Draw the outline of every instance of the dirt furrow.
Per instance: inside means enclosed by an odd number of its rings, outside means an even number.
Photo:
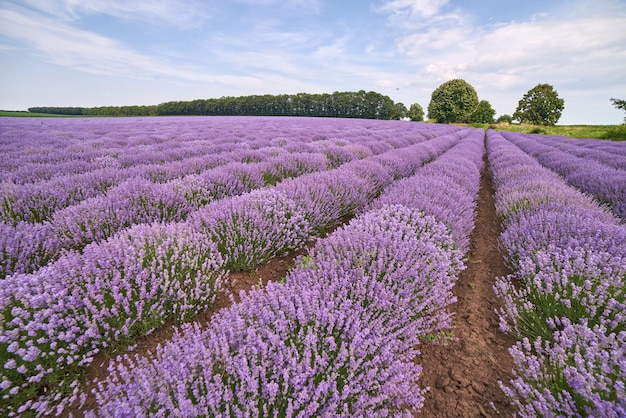
[[[455,312],[453,323],[454,340],[445,345],[425,345],[421,347],[421,354],[417,360],[423,367],[423,373],[420,379],[421,386],[431,388],[427,394],[423,410],[416,417],[480,417],[512,416],[513,410],[498,385],[497,380],[510,380],[513,363],[507,349],[514,343],[514,339],[499,330],[497,317],[493,310],[501,304],[492,290],[495,278],[509,273],[497,246],[497,241],[500,234],[500,223],[495,211],[491,173],[485,160],[485,168],[482,172],[475,229],[471,236],[469,257],[466,270],[461,274],[454,291],[459,301],[450,308]]]

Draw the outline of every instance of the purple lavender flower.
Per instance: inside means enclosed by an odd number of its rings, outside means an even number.
[[[300,212],[298,206],[281,192],[271,189],[257,191],[237,197],[217,201],[192,214],[188,220],[189,224],[206,233],[217,245],[219,250],[227,258],[227,268],[234,270],[249,270],[274,256],[299,247],[307,240],[311,232],[308,222]]]
[[[21,222],[14,226],[3,223],[0,223],[0,280],[8,275],[31,272],[46,264],[58,256],[61,248],[61,245],[50,224],[33,224]]]
[[[324,281],[325,286],[313,283],[286,285],[269,284],[266,292],[253,291],[238,304],[218,314],[206,331],[189,327],[158,349],[154,358],[125,358],[115,365],[111,365],[109,378],[101,384],[96,394],[99,403],[98,416],[111,416],[121,413],[130,413],[144,416],[167,411],[177,411],[186,416],[210,415],[214,416],[279,415],[321,416],[350,414],[376,416],[387,416],[393,409],[410,407],[418,409],[423,401],[422,392],[414,385],[421,369],[409,360],[414,353],[411,347],[379,331],[375,320],[369,312],[345,298],[349,282],[357,279],[353,274],[335,275]]]
[[[106,196],[88,199],[78,204],[56,212],[51,221],[52,227],[62,242],[63,248],[79,250],[91,242],[98,242],[112,236],[117,232],[135,224],[157,222],[169,222],[182,220],[190,210],[188,203],[171,188],[166,185],[159,185],[140,178],[134,178],[124,182],[109,191]]]
[[[433,335],[449,326],[451,315],[445,308],[455,300],[451,292],[459,272],[464,269],[461,252],[455,249],[455,244],[446,227],[421,211],[401,205],[383,205],[381,209],[370,211],[356,218],[346,226],[339,229],[325,239],[320,241],[310,253],[291,274],[290,279],[300,276],[302,270],[354,269],[363,273],[362,286],[383,285],[389,290],[396,294],[395,302],[380,309],[385,310],[392,321],[401,316],[419,323],[420,335]],[[404,304],[403,315],[397,314],[394,307]],[[364,300],[363,304],[369,306],[372,301]],[[407,312],[414,312],[407,316]]]

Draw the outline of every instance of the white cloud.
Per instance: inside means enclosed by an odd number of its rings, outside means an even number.
[[[109,0],[105,1],[99,0],[25,0],[24,2],[34,8],[61,19],[68,20],[77,20],[86,15],[108,15],[118,18],[143,21],[162,25],[186,28],[199,26],[208,18],[207,7],[196,0]]]
[[[428,18],[437,15],[448,2],[448,0],[389,0],[379,7],[379,11],[385,13],[389,13],[393,15],[399,15],[412,18],[413,17],[421,17]]]
[[[320,0],[234,0],[235,2],[252,6],[259,6],[263,7],[272,6],[281,6],[288,10],[295,10],[315,14],[319,14],[323,8]]]
[[[346,39],[339,39],[327,45],[322,45],[316,48],[316,49],[312,56],[315,60],[325,65],[339,60],[343,60],[347,56],[348,40]]]
[[[626,68],[626,32],[614,29],[626,26],[626,16],[609,16],[580,17],[574,20],[562,21],[555,19],[537,20],[481,27],[465,26],[450,28],[432,27],[425,31],[413,33],[396,39],[398,51],[408,56],[414,64],[420,68],[426,76],[441,80],[454,76],[481,79],[486,83],[493,83],[503,88],[523,83],[541,82],[543,78],[550,82],[574,82],[585,77],[609,77],[613,74],[620,74],[619,68]]]
[[[302,65],[301,60],[295,59],[294,55],[283,52],[274,50],[240,51],[234,51],[222,48],[219,52],[215,51],[218,55],[220,61],[228,64],[233,70],[238,69],[242,69],[268,71],[284,74],[290,74],[305,75],[309,72],[306,66]]]
[[[6,85],[32,86],[33,97],[58,85],[71,89],[79,77],[85,82],[71,95],[63,90],[62,97],[79,97],[83,93],[91,105],[114,101],[105,92],[120,96],[118,104],[176,100],[248,94],[376,90],[408,105],[417,102],[425,106],[437,85],[452,78],[462,78],[474,85],[482,99],[489,100],[498,113],[511,113],[523,94],[538,83],[551,83],[567,101],[563,121],[575,114],[612,112],[608,99],[626,91],[626,31],[626,6],[622,0],[560,0],[546,5],[534,0],[525,17],[518,9],[505,15],[489,12],[488,5],[479,10],[459,9],[454,0],[374,0],[372,8],[355,8],[332,0],[108,0],[8,0],[0,3],[0,52],[5,60],[1,80]],[[25,69],[39,67],[37,88]],[[100,88],[85,89],[91,81]],[[583,123],[585,118],[571,119]],[[518,20],[506,21],[511,16]]]

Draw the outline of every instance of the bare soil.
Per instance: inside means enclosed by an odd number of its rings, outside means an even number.
[[[421,354],[416,360],[424,369],[419,381],[423,387],[430,387],[422,410],[416,417],[511,417],[514,411],[498,384],[498,380],[507,382],[512,376],[513,362],[507,350],[515,341],[512,337],[499,331],[497,314],[493,311],[500,306],[500,301],[493,292],[494,278],[510,274],[496,245],[502,228],[495,211],[492,177],[485,158],[486,165],[481,178],[475,229],[472,234],[467,269],[460,275],[454,290],[457,301],[451,308],[455,315],[453,322],[454,340],[445,345],[425,345],[420,348]]]
[[[492,290],[495,278],[509,273],[497,246],[497,241],[500,234],[500,223],[495,211],[490,171],[486,168],[482,173],[475,230],[472,234],[467,268],[460,276],[454,291],[458,301],[451,308],[455,313],[453,324],[455,339],[444,345],[422,345],[421,354],[416,360],[424,369],[419,381],[422,387],[430,387],[423,410],[415,416],[424,417],[476,417],[513,416],[513,410],[498,385],[498,380],[509,381],[513,364],[507,350],[514,342],[513,338],[499,331],[497,317],[493,310],[501,304]],[[305,248],[284,256],[275,258],[252,272],[231,272],[225,291],[220,294],[214,304],[193,318],[201,325],[207,325],[215,313],[239,300],[239,293],[272,281],[281,280],[292,266],[296,257],[306,253],[313,244],[313,239]],[[170,322],[150,335],[138,339],[133,354],[146,355],[173,335],[175,324]],[[88,369],[87,382],[106,379],[108,362],[116,353],[99,355]],[[73,407],[63,415],[83,416],[82,411],[96,408],[96,400],[90,395],[82,408]]]

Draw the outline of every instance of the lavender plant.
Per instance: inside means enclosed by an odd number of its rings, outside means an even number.
[[[626,380],[626,369],[623,362],[626,357],[626,332],[611,332],[599,325],[589,326],[587,321],[573,322],[567,318],[553,320],[559,328],[552,337],[553,342],[545,342],[539,337],[532,345],[527,338],[517,343],[510,351],[516,364],[517,373],[509,385],[500,384],[503,391],[512,399],[518,410],[521,417],[550,416],[586,416],[619,417],[626,415],[626,392],[624,384]]]
[[[157,222],[172,222],[182,220],[190,211],[189,205],[168,186],[156,184],[140,178],[134,178],[126,181],[112,189],[106,196],[88,199],[77,205],[69,207],[55,213],[51,221],[52,227],[62,243],[62,248],[79,250],[90,243],[101,241],[113,235],[124,228],[128,228],[135,224]]]
[[[281,181],[288,178],[297,177],[304,174],[317,172],[326,170],[330,164],[326,155],[314,153],[291,153],[290,155],[275,157],[268,161],[267,167],[263,173],[264,184],[267,186],[272,186]]]
[[[309,223],[296,203],[278,191],[270,189],[251,192],[241,196],[217,201],[192,214],[189,218],[188,223],[207,234],[215,243],[227,261],[225,266],[231,270],[252,270],[259,264],[268,260],[274,256],[299,247],[307,240],[311,232]]]
[[[33,271],[46,264],[50,261],[58,257],[61,245],[56,235],[49,224],[33,224],[21,222],[14,226],[9,224],[0,223],[0,280],[9,275],[21,273],[28,273]]]
[[[282,181],[275,188],[294,201],[303,211],[305,217],[311,228],[315,231],[322,232],[339,222],[342,218],[350,215],[357,209],[369,202],[376,190],[375,186],[353,172],[346,170],[337,171],[333,170],[313,174],[290,180]]]
[[[147,334],[169,318],[182,322],[212,302],[222,285],[224,263],[216,247],[206,236],[180,224],[137,226],[102,243],[87,246],[83,253],[70,253],[34,274],[10,276],[0,282],[0,310],[3,320],[0,329],[0,377],[3,414],[18,414],[29,410],[45,413],[74,400],[77,393],[81,370],[92,361],[96,353],[112,345],[126,344],[137,336]]]
[[[99,407],[91,416],[114,416],[128,414],[139,416],[159,415],[170,411],[183,416],[383,416],[399,414],[400,408],[419,408],[423,401],[422,392],[414,385],[421,369],[411,361],[415,349],[380,329],[380,322],[372,312],[353,302],[347,292],[359,278],[353,270],[340,274],[320,271],[313,280],[293,280],[287,285],[269,283],[266,291],[252,291],[241,302],[218,314],[206,330],[187,327],[171,341],[158,348],[155,356],[147,358],[125,356],[110,366],[109,377],[99,385],[97,396]]]
[[[462,257],[446,227],[424,212],[401,205],[384,205],[379,209],[370,211],[356,218],[346,226],[335,231],[327,238],[318,242],[301,264],[292,271],[291,277],[298,276],[300,270],[337,269],[342,271],[353,269],[363,273],[359,285],[373,290],[382,285],[393,294],[394,302],[378,308],[386,316],[388,321],[396,322],[398,317],[415,324],[404,326],[414,332],[416,324],[419,336],[435,338],[440,331],[449,328],[452,314],[444,309],[456,300],[451,291],[458,275],[464,268]],[[365,295],[361,303],[371,310],[374,302]]]
[[[470,133],[455,127],[361,121],[330,121],[320,129],[319,121],[266,119],[222,119],[186,118],[183,131],[176,118],[156,119],[142,126],[142,120],[112,120],[103,125],[100,120],[45,121],[38,133],[28,124],[22,126],[34,133],[27,141],[2,129],[2,180],[14,183],[22,177],[33,191],[61,176],[97,176],[98,170],[115,170],[111,183],[90,198],[80,187],[72,197],[77,203],[64,207],[62,191],[55,203],[48,222],[34,225],[10,221],[1,259],[7,277],[0,282],[2,325],[0,329],[0,347],[2,414],[47,414],[61,409],[77,397],[80,373],[98,351],[125,344],[159,326],[168,314],[183,322],[212,300],[223,279],[225,263],[217,247],[232,260],[250,261],[245,248],[252,248],[251,239],[266,239],[258,260],[300,245],[310,232],[307,220],[317,220],[317,228],[324,228],[364,207],[390,183],[392,178],[412,173],[426,161],[439,155]],[[323,316],[314,327],[306,318],[298,327],[284,350],[309,358],[323,359],[331,340],[337,346],[328,351],[336,361],[323,360],[293,374],[280,400],[263,406],[283,405],[309,413],[301,399],[292,397],[300,391],[316,401],[308,406],[324,414],[354,411],[383,416],[418,407],[424,398],[414,384],[420,369],[409,360],[419,333],[415,323],[400,319],[417,315],[413,305],[398,303],[398,319],[384,315],[384,310],[367,310],[364,305],[387,307],[405,293],[392,285],[386,287],[351,267],[344,272],[329,268],[325,274],[301,270],[303,289],[313,289],[312,283],[319,282],[312,299],[293,300],[305,316],[318,315],[317,305],[341,319]],[[351,161],[326,174],[314,173],[280,183],[275,189],[243,195],[240,199],[222,199],[229,194],[247,192],[264,184],[261,170],[275,165],[275,175],[287,177],[319,168],[329,157],[334,165]],[[428,254],[446,266],[448,254],[437,246],[429,247],[425,236],[416,240],[417,249],[396,255]],[[257,348],[251,346],[231,364],[242,365],[250,355],[265,367],[267,354],[254,357]],[[369,157],[362,161],[352,161],[368,154],[364,146],[374,154],[389,150],[393,164]],[[196,226],[218,221],[230,225],[214,235],[220,228],[197,231]],[[294,155],[295,167],[287,158],[286,149],[318,154]],[[14,194],[7,193],[6,214],[16,208]],[[192,210],[208,204],[183,224],[175,223]],[[388,277],[407,271],[408,267],[383,272]],[[242,404],[251,405],[249,397],[258,395],[242,393]],[[338,296],[319,302],[328,289]],[[168,224],[132,226],[157,220]],[[433,277],[440,273],[443,282],[450,274],[432,270]],[[257,130],[263,123],[273,128],[266,132]],[[313,182],[323,178],[328,191]],[[311,348],[302,352],[301,336]],[[346,306],[346,313],[334,313],[337,306]],[[264,325],[261,334],[276,338]],[[357,279],[369,284],[353,289]],[[289,140],[273,141],[278,136],[289,135]],[[308,343],[320,335],[319,345]],[[342,303],[348,293],[355,299]],[[280,377],[281,366],[271,374]],[[430,280],[417,274],[415,280]],[[283,196],[279,190],[294,192]]]
[[[450,290],[462,266],[462,253],[457,249],[447,227],[422,211],[399,205],[387,205],[364,214],[317,243],[310,256],[301,259],[284,284],[270,283],[264,288],[242,295],[241,302],[217,314],[205,330],[191,326],[185,328],[176,337],[159,347],[155,355],[147,357],[122,356],[109,366],[110,376],[99,384],[96,394],[100,407],[90,415],[105,416],[129,414],[138,416],[157,415],[170,411],[185,416],[238,416],[261,415],[298,416],[375,416],[408,415],[419,410],[423,402],[423,392],[416,384],[421,368],[412,362],[417,342],[448,327],[450,315],[445,308],[455,300]],[[302,184],[313,175],[300,178],[289,183]]]
[[[605,165],[622,170],[626,170],[626,155],[623,150],[622,155],[615,153],[613,148],[611,151],[594,148],[608,141],[593,139],[582,139],[582,140],[565,137],[558,137],[553,136],[547,137],[542,136],[535,139],[545,145],[550,145],[556,148],[567,152],[578,157],[597,161]]]
[[[479,185],[480,169],[483,165],[482,158],[484,148],[481,132],[477,130],[469,135],[461,142],[448,150],[434,161],[417,170],[414,176],[397,181],[367,208],[378,208],[386,204],[400,204],[413,208],[418,208],[431,215],[448,227],[458,247],[465,253],[469,247],[469,236],[474,227],[474,215]],[[445,193],[440,192],[445,189]]]
[[[124,180],[123,174],[120,170],[113,168],[104,168],[78,174],[58,176],[46,181],[17,185],[12,182],[0,182],[0,220],[7,223],[16,224],[20,222],[39,223],[46,221],[58,210],[78,203],[87,198],[104,195],[109,188]]]

